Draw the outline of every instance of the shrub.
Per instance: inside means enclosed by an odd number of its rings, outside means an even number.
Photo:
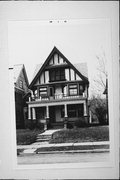
[[[29,122],[27,122],[26,127],[28,129],[32,130],[36,128],[36,124],[31,121]]]
[[[73,127],[72,123],[68,122],[67,124],[67,128],[70,129],[74,128]]]
[[[88,127],[88,122],[87,124],[84,117],[82,117],[80,118],[79,119],[75,121],[75,127],[79,127],[77,128],[84,127]]]
[[[27,122],[26,124],[26,128],[32,130],[36,129],[43,130],[44,128],[44,124],[43,123],[30,121],[31,122]]]
[[[44,124],[39,122],[39,123],[36,124],[36,128],[42,130],[44,129]]]
[[[37,134],[41,133],[40,132],[39,130],[31,130],[26,129],[22,130],[17,130],[17,145],[28,145],[35,142]]]

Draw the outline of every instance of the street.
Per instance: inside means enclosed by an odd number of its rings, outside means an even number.
[[[49,154],[43,154],[21,155],[17,157],[18,159],[18,164],[40,164],[57,163],[72,163],[89,162],[102,162],[109,161],[109,157],[110,153],[108,152],[100,152],[98,153],[65,153]]]

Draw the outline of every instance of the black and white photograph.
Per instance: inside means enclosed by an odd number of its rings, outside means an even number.
[[[108,82],[107,62],[110,58],[110,25],[108,20],[86,20],[59,20],[28,22],[9,22],[9,41],[10,61],[14,64],[13,68],[14,76],[15,114],[17,153],[17,160],[18,164],[30,164],[63,163],[97,162],[104,162],[109,161],[110,148],[109,133]]]
[[[23,1],[19,2],[0,2],[0,64],[1,90],[0,97],[1,101],[0,140],[1,144],[0,153],[0,178],[19,179],[96,179],[114,178],[118,177],[118,164],[119,145],[118,141],[119,123],[119,96],[118,92],[119,86],[119,57],[118,53],[119,49],[118,32],[118,4],[113,2],[92,2],[67,1],[43,2],[38,1],[30,2]]]

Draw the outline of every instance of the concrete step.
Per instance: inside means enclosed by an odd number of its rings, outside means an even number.
[[[47,140],[47,142],[51,139],[51,135],[46,135],[48,134],[45,135],[39,134],[36,139],[36,142],[46,142]]]
[[[38,135],[37,138],[42,138],[40,139],[44,138],[43,139],[45,138],[48,139],[46,138],[50,139],[51,137],[51,135]]]
[[[47,141],[48,143],[49,139],[36,139],[36,142],[43,142]]]

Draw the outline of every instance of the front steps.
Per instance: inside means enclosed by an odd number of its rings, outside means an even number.
[[[40,134],[37,135],[36,142],[34,143],[38,143],[42,144],[46,143],[44,144],[49,143],[49,141],[51,138],[53,133],[61,129],[53,129],[51,130],[46,130],[44,133]]]
[[[51,135],[46,135],[38,134],[36,141],[37,142],[49,142],[50,138],[51,140]]]

